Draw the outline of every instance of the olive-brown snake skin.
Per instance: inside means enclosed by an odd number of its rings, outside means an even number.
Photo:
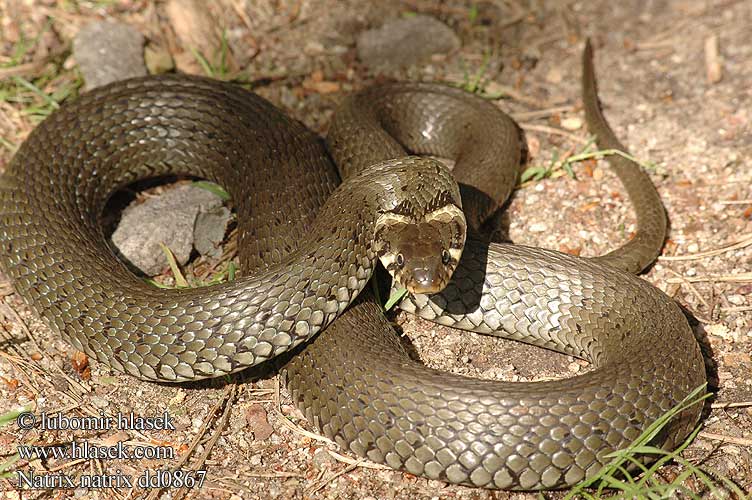
[[[510,194],[519,173],[519,136],[513,123],[490,103],[456,89],[430,84],[397,84],[374,88],[347,100],[333,121],[328,141],[345,181],[340,187],[324,144],[312,133],[257,96],[232,85],[201,78],[174,75],[124,81],[91,91],[46,118],[21,146],[0,181],[0,264],[29,305],[71,344],[109,366],[144,379],[178,381],[218,376],[266,361],[322,332],[284,367],[289,388],[308,418],[331,438],[354,453],[415,474],[480,487],[518,489],[562,488],[596,474],[611,451],[627,445],[648,425],[705,381],[704,360],[680,307],[658,289],[632,275],[653,261],[666,234],[663,208],[648,177],[634,164],[618,157],[610,161],[635,204],[639,231],[627,245],[603,258],[587,260],[542,249],[469,240],[451,282],[440,294],[408,296],[400,307],[442,324],[512,338],[588,359],[595,369],[568,380],[525,383],[482,381],[434,371],[410,360],[378,306],[364,293],[348,308],[366,285],[377,262],[372,232],[380,213],[397,208],[411,183],[421,182],[417,205],[459,199],[457,185],[434,161],[407,157],[401,144],[414,153],[453,157],[469,225],[476,226]],[[190,174],[215,181],[228,188],[238,212],[242,278],[228,284],[190,290],[160,290],[145,284],[113,256],[103,235],[99,213],[115,189],[139,179],[170,173]],[[604,148],[621,148],[599,112],[589,45],[584,58],[584,101],[588,125]],[[685,437],[700,417],[696,405],[678,416],[653,443],[669,448]],[[489,195],[491,206],[476,201],[477,190]]]

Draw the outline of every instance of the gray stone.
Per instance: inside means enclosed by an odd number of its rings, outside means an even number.
[[[193,185],[185,185],[167,191],[161,195],[139,204],[133,204],[124,210],[120,223],[112,236],[112,241],[122,257],[133,266],[148,276],[153,276],[163,271],[168,264],[165,256],[160,246],[160,242],[165,244],[172,252],[181,265],[187,262],[193,249],[194,229],[199,213],[212,210],[222,205],[222,200],[211,192]]]
[[[221,245],[225,235],[228,224],[231,218],[231,211],[224,206],[219,206],[207,211],[199,213],[196,219],[194,231],[194,246],[200,255],[216,258],[220,257],[223,251]]]
[[[147,74],[143,56],[144,36],[127,24],[117,22],[99,21],[88,24],[81,29],[76,36],[73,43],[73,54],[85,81],[85,89],[91,89],[116,81],[134,77],[143,76]]]
[[[439,53],[447,53],[460,47],[460,41],[456,34],[446,25],[432,17],[423,15],[409,17],[390,20],[379,28],[366,31],[360,34],[357,39],[357,51],[359,59],[373,70],[380,69],[393,69],[419,63],[428,59],[431,55]]]

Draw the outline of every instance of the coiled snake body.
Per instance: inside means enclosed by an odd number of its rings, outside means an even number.
[[[452,482],[491,488],[532,489],[565,487],[599,471],[608,453],[623,446],[705,380],[702,356],[685,318],[674,302],[649,284],[616,268],[637,272],[654,259],[665,235],[663,208],[649,179],[631,162],[618,159],[612,163],[635,203],[639,230],[626,246],[600,259],[587,260],[539,249],[469,240],[451,282],[439,294],[409,296],[400,307],[443,324],[513,338],[588,359],[596,369],[568,380],[528,383],[482,381],[436,372],[410,360],[376,304],[362,291],[386,245],[373,239],[383,217],[404,218],[414,211],[427,211],[462,202],[472,229],[506,198],[515,183],[519,161],[518,133],[512,122],[491,104],[457,90],[437,85],[399,84],[372,89],[347,101],[332,125],[328,142],[345,181],[340,187],[325,147],[316,136],[257,96],[228,84],[185,75],[129,80],[97,89],[62,107],[36,128],[21,147],[0,181],[0,263],[28,304],[71,344],[112,367],[145,379],[179,381],[223,375],[272,358],[322,332],[284,367],[289,388],[310,420],[346,449],[396,468]],[[242,278],[230,284],[187,290],[161,290],[146,285],[112,255],[98,220],[106,199],[119,187],[139,179],[170,173],[192,174],[218,182],[230,191],[238,212]],[[589,52],[585,54],[584,99],[589,126],[603,146],[621,148],[599,112]],[[654,443],[669,448],[685,436],[697,420],[700,411],[695,406],[676,417]],[[455,157],[459,190],[447,171],[435,161],[406,156],[403,146],[416,153]]]

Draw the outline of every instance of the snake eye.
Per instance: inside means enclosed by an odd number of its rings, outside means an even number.
[[[402,255],[401,253],[396,256],[396,263],[400,268],[404,266],[404,262],[405,264],[403,253]]]
[[[448,265],[451,260],[451,257],[448,251],[447,250],[443,250],[442,253],[442,262],[444,265]]]

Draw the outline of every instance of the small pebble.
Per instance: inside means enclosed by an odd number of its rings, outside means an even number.
[[[745,299],[742,295],[736,294],[732,294],[727,297],[729,302],[735,305],[739,306],[745,304]]]
[[[539,223],[534,223],[529,226],[528,230],[533,233],[540,233],[544,232],[548,230],[548,226],[544,223],[538,222]]]
[[[566,130],[572,130],[572,131],[581,129],[583,124],[582,119],[578,117],[569,117],[561,120],[561,126]]]
[[[326,449],[318,449],[313,455],[312,462],[315,467],[320,470],[324,469],[328,469],[336,462],[334,458],[330,455]]]
[[[99,409],[103,409],[109,406],[109,401],[99,396],[95,395],[93,395],[90,399],[91,404],[95,407]]]
[[[721,323],[713,324],[705,326],[705,331],[711,335],[720,337],[724,339],[730,339],[730,331],[728,327]]]
[[[304,52],[309,55],[314,55],[323,53],[325,49],[324,45],[320,42],[312,40],[305,43]]]
[[[178,390],[174,396],[169,400],[168,405],[169,406],[176,406],[183,402],[185,400],[186,396],[186,392],[182,390]]]
[[[687,248],[687,251],[690,253],[697,253],[699,250],[699,245],[696,243],[690,243]]]
[[[488,378],[493,379],[503,379],[509,374],[514,371],[514,366],[509,365],[502,367],[493,367],[487,370],[484,375]]]
[[[203,424],[202,418],[196,417],[191,420],[191,426],[193,430],[194,431],[198,431],[201,427]]]
[[[720,370],[716,373],[720,382],[726,384],[725,387],[727,389],[735,386],[733,383],[734,376],[730,371]]]
[[[557,68],[552,68],[546,75],[546,80],[550,83],[556,84],[561,82],[563,78],[561,71]]]

